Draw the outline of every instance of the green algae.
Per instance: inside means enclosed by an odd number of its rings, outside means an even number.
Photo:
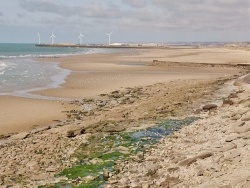
[[[73,167],[64,169],[58,176],[65,176],[69,179],[67,182],[55,184],[54,187],[60,187],[71,188],[75,187],[80,188],[100,188],[105,182],[103,175],[103,171],[107,170],[111,173],[115,173],[115,168],[116,160],[120,162],[126,160],[126,158],[133,154],[140,152],[145,152],[146,148],[153,146],[155,144],[163,137],[170,134],[172,132],[180,129],[180,128],[189,124],[196,120],[198,118],[187,118],[183,120],[162,120],[157,126],[145,129],[132,132],[125,132],[109,134],[106,133],[104,134],[99,133],[93,134],[89,140],[89,143],[85,143],[81,144],[79,148],[75,151],[72,157],[77,159],[78,161]],[[89,180],[86,180],[86,177],[93,177]]]
[[[109,161],[107,162],[95,164],[84,164],[72,167],[73,168],[67,168],[62,171],[59,175],[64,176],[65,176],[69,179],[75,179],[81,177],[91,176],[95,176],[99,174],[99,172],[103,170],[103,169],[107,169],[112,167],[113,165],[114,167],[114,162],[111,162]]]

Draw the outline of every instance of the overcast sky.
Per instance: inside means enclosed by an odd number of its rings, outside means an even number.
[[[104,33],[114,32],[111,38],[111,42],[181,42],[204,41],[250,41],[250,0],[0,0],[0,43],[9,42],[35,43],[38,41],[37,32],[40,33],[42,43],[46,43],[50,42],[50,36],[52,29],[56,35],[55,42],[59,43],[65,42],[69,43],[77,43],[80,30],[84,36],[83,43],[108,43],[108,36]]]

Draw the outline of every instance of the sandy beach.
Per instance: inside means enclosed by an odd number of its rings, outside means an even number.
[[[67,167],[72,166],[75,162],[71,157],[75,150],[93,133],[102,132],[106,133],[140,129],[150,126],[157,121],[168,118],[179,118],[202,111],[202,106],[212,101],[218,106],[222,105],[223,99],[236,90],[240,90],[242,86],[233,86],[234,80],[247,73],[248,69],[241,64],[248,64],[250,51],[221,48],[204,48],[200,49],[161,49],[139,50],[123,53],[78,55],[57,58],[39,59],[45,63],[58,62],[60,67],[70,70],[71,73],[60,87],[32,92],[35,96],[42,96],[72,99],[71,101],[61,100],[47,100],[5,96],[0,97],[1,112],[0,117],[0,123],[1,135],[10,135],[2,143],[0,149],[1,156],[0,169],[1,178],[0,185],[12,185],[32,187],[52,182],[60,181],[60,179],[55,179],[54,175]],[[112,176],[110,184],[110,188],[114,185],[123,186],[119,176]],[[209,110],[200,115],[210,119]],[[203,134],[203,128],[196,130],[196,134]],[[242,95],[235,103],[245,99],[246,95]],[[216,121],[222,116],[219,109]],[[123,174],[130,176],[130,172],[124,170]],[[25,159],[29,159],[29,165],[25,166]],[[182,150],[186,143],[181,142],[182,147],[177,146]],[[200,181],[195,181],[192,185],[198,185]],[[47,152],[42,152],[43,160],[41,160],[41,153],[44,149]],[[229,108],[227,112],[236,110]],[[202,121],[195,124],[203,125]],[[131,167],[138,164],[131,163]],[[163,148],[160,144],[159,151]],[[162,144],[169,141],[161,141]],[[227,82],[227,87],[223,84]],[[21,150],[16,148],[21,146]],[[140,176],[132,175],[137,178]],[[11,133],[20,133],[15,135]]]
[[[208,67],[168,66],[151,66],[153,60],[172,62],[197,63],[196,62],[222,64],[235,63],[244,63],[248,53],[243,51],[220,49],[167,49],[163,50],[159,49],[153,50],[139,50],[132,53],[102,54],[93,54],[80,56],[71,56],[59,58],[39,59],[47,63],[51,61],[55,62],[59,62],[61,67],[73,71],[66,79],[65,83],[58,88],[44,90],[33,92],[33,94],[52,97],[79,99],[86,98],[98,98],[98,95],[127,87],[144,86],[160,83],[165,83],[176,80],[211,80],[224,77],[231,76],[240,72],[234,68],[226,67],[216,67],[218,68]],[[60,114],[60,111],[66,111],[71,109],[66,106],[67,102],[39,100],[32,100],[20,98],[15,100],[15,104],[11,103],[5,97],[0,99],[1,105],[8,105],[1,111],[1,134],[12,133],[22,131],[31,130],[35,125],[40,126],[46,125],[51,123],[55,120],[64,118],[66,114]],[[11,114],[11,118],[3,114]],[[214,61],[214,55],[218,58]]]

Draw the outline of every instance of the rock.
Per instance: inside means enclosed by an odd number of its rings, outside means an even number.
[[[163,187],[167,188],[172,187],[174,186],[172,185],[178,184],[180,181],[181,180],[177,177],[172,177],[168,175],[167,176],[163,182],[161,182],[160,186]]]
[[[246,132],[246,133],[239,134],[238,136],[243,139],[250,139],[250,132]]]
[[[209,104],[205,105],[201,108],[206,111],[209,110],[216,109],[218,106],[215,104]]]
[[[233,135],[235,136],[230,136],[225,139],[226,142],[232,142],[234,140],[238,139],[239,136],[237,135]]]
[[[250,107],[250,101],[248,99],[247,101],[243,101],[242,104],[244,107]]]
[[[244,114],[250,110],[248,108],[244,108],[240,107],[240,109],[238,109],[235,113],[234,111],[231,115],[231,117],[236,115],[237,114],[243,115]]]
[[[181,169],[178,167],[174,167],[172,168],[168,168],[167,171],[171,173],[177,171]]]
[[[237,98],[238,97],[237,93],[229,93],[231,94],[227,97],[230,98]]]
[[[126,177],[122,177],[119,181],[121,184],[128,185],[130,182],[130,180]]]
[[[250,126],[244,125],[244,126],[236,128],[234,130],[235,133],[244,133],[250,131]]]
[[[213,153],[211,152],[205,152],[203,153],[198,155],[192,158],[190,158],[180,161],[179,164],[181,166],[189,166],[193,163],[197,161],[197,159],[204,159],[209,157],[213,155]]]
[[[95,158],[89,161],[89,162],[94,165],[98,163],[102,163],[103,161],[103,160],[99,158]]]
[[[109,123],[111,124],[107,124],[103,129],[103,132],[120,132],[126,129],[125,128],[123,125],[119,124],[115,124]]]
[[[39,181],[43,181],[49,178],[49,174],[47,173],[40,173],[42,174],[35,175],[31,177],[32,180]]]
[[[81,179],[86,183],[90,182],[91,181],[95,180],[95,177],[90,175],[86,176]]]
[[[204,174],[204,169],[200,168],[201,169],[197,169],[197,176],[203,176]]]
[[[109,179],[110,175],[108,170],[103,170],[103,176],[104,180],[108,181],[107,180]]]
[[[236,149],[231,151],[230,152],[230,153],[225,156],[224,159],[225,160],[230,160],[231,161],[235,158],[241,155],[241,153]]]
[[[239,121],[231,125],[232,128],[237,127],[243,126],[245,123],[246,122]]]
[[[241,120],[244,121],[249,121],[250,119],[250,111],[247,112],[247,113],[242,116]]]
[[[220,188],[232,188],[232,186],[230,185],[222,185],[224,186],[220,186]]]
[[[149,165],[145,166],[145,170],[147,171],[146,175],[149,176],[151,176],[155,174],[158,169],[162,168],[161,165],[155,164],[147,164]]]
[[[233,116],[232,115],[231,120],[238,120],[243,116],[239,114],[237,114]]]
[[[57,170],[57,169],[53,167],[49,167],[44,170],[47,172],[56,172]]]
[[[230,99],[224,99],[223,101],[223,105],[233,105],[235,103]]]
[[[66,134],[67,137],[70,138],[80,135],[81,135],[85,133],[85,128],[75,128],[77,129],[69,130],[67,131]]]
[[[242,124],[238,124],[238,126],[232,126],[232,128],[231,126],[232,132],[237,133],[244,133],[250,131],[250,122]]]
[[[67,131],[66,136],[69,138],[75,137],[76,136],[74,131],[70,130],[71,131]]]
[[[36,164],[37,166],[37,162],[35,161],[31,161],[27,163],[26,166],[30,168],[33,168]]]
[[[123,146],[119,146],[118,148],[117,146],[117,150],[122,151],[129,151],[129,149],[128,148]]]
[[[10,139],[17,140],[21,139],[20,140],[27,138],[30,134],[31,133],[26,132],[21,132],[21,133],[14,135],[11,136]]]
[[[232,149],[237,148],[237,145],[234,144],[230,142],[227,143],[223,145],[221,145],[221,147],[215,149],[215,151],[220,152],[224,152]]]
[[[142,160],[143,158],[144,160],[144,153],[142,152],[138,152],[137,155],[138,158]]]

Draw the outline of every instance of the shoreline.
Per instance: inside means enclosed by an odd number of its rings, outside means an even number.
[[[195,61],[199,60],[192,57],[195,55],[202,53],[206,56],[215,53],[217,49],[181,49],[175,50],[171,49],[159,50],[153,49],[155,50],[139,50],[128,53],[127,50],[124,54],[119,51],[118,53],[102,54],[93,54],[69,56],[58,58],[43,58],[38,60],[44,63],[48,63],[52,61],[58,64],[59,67],[70,71],[70,73],[65,80],[64,84],[60,85],[60,87],[49,89],[45,89],[28,93],[28,97],[34,95],[41,96],[40,99],[34,99],[42,102],[45,99],[51,101],[55,99],[64,103],[70,103],[70,99],[94,98],[98,99],[100,94],[108,93],[118,89],[123,89],[127,87],[145,86],[163,82],[169,82],[177,80],[201,80],[212,79],[225,76],[225,74],[232,75],[236,73],[234,67],[210,67],[203,65],[196,66]],[[152,65],[153,60],[162,61],[163,64],[168,64],[168,61],[174,59],[178,59],[177,63],[170,66]],[[186,57],[187,60],[193,59],[192,67],[182,66],[178,61],[183,61],[182,57]],[[15,118],[18,114],[23,113],[21,110],[12,114],[12,121],[2,126],[12,126],[13,123],[16,122]],[[26,123],[24,130],[28,130],[27,127],[32,127],[34,123]],[[228,59],[227,54],[220,57]],[[27,119],[24,114],[23,119]],[[233,52],[227,50],[230,54]],[[232,51],[238,54],[238,51]],[[24,105],[22,109],[26,109]],[[3,120],[1,124],[5,124]],[[219,50],[225,53],[222,49]]]

